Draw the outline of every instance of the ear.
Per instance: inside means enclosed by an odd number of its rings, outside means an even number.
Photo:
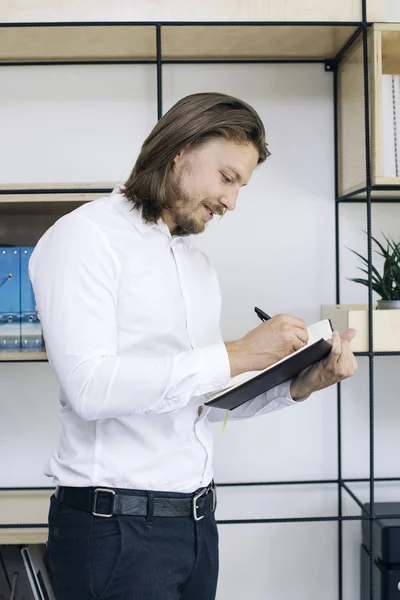
[[[181,153],[182,155],[181,151],[179,152],[175,155],[175,156],[172,161],[172,165],[175,166],[181,159]]]
[[[182,158],[186,158],[187,153],[187,149],[186,148],[182,148],[175,156],[173,159],[172,163],[174,166],[178,164],[184,159]]]

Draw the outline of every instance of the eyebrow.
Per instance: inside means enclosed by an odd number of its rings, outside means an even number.
[[[242,178],[238,172],[232,167],[227,165],[226,168],[233,172],[236,179],[239,183],[242,183]],[[247,185],[248,184],[242,184],[243,187]]]

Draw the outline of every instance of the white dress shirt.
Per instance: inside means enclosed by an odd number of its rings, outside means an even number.
[[[204,394],[219,389],[230,380],[230,364],[220,330],[221,297],[216,273],[205,255],[193,246],[189,237],[172,237],[165,223],[147,224],[116,187],[110,196],[85,204],[57,221],[40,239],[31,258],[29,269],[44,334],[49,361],[60,384],[61,419],[62,429],[58,448],[51,457],[45,472],[59,486],[101,486],[181,492],[191,492],[212,481],[212,438],[209,421],[224,420],[225,410],[203,406]],[[290,396],[290,382],[286,382],[231,412],[230,419],[253,417],[294,404]]]

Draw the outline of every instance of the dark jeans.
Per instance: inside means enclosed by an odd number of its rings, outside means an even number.
[[[214,600],[218,574],[218,534],[214,515],[210,512],[199,522],[190,517],[160,517],[114,516],[110,518],[95,517],[89,513],[68,507],[52,495],[49,516],[49,532],[48,547],[57,600]],[[182,494],[164,493],[158,495],[182,498]]]

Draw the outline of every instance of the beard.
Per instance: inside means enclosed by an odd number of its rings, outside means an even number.
[[[191,167],[187,162],[176,180],[170,183],[172,194],[175,200],[171,204],[168,211],[174,222],[174,229],[172,235],[181,236],[195,235],[201,233],[205,230],[206,222],[199,215],[199,211],[206,205],[210,207],[217,214],[222,216],[225,212],[221,206],[213,207],[213,202],[207,202],[207,199],[197,199],[191,196],[185,189],[183,183],[183,172],[191,174]]]

